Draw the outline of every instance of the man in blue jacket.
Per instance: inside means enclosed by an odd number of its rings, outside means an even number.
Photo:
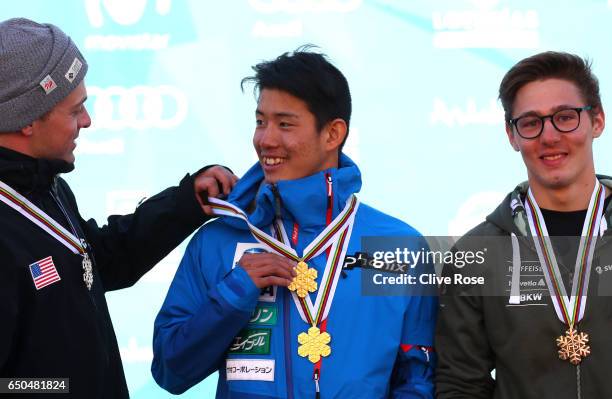
[[[256,74],[242,82],[253,82],[259,94],[253,143],[259,160],[236,185],[227,203],[216,201],[216,212],[226,216],[201,228],[189,245],[155,323],[153,375],[160,386],[173,393],[181,393],[215,372],[220,372],[216,398],[433,398],[432,372],[434,357],[432,345],[437,299],[432,296],[405,295],[401,296],[364,296],[360,288],[365,269],[342,270],[345,256],[362,250],[362,237],[411,237],[422,240],[418,232],[404,223],[357,201],[355,195],[361,188],[360,170],[341,150],[348,134],[351,109],[351,98],[346,78],[322,55],[302,49],[254,66]]]

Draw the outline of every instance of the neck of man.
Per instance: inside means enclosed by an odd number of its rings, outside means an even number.
[[[19,132],[9,132],[7,133],[0,133],[0,146],[32,157],[35,157],[28,145],[27,141],[25,140]]]
[[[596,177],[594,171],[590,176],[572,184],[566,186],[552,187],[545,187],[529,179],[530,187],[539,207],[545,209],[564,212],[584,210],[588,208],[595,185],[595,181]],[[606,188],[606,196],[608,192]]]

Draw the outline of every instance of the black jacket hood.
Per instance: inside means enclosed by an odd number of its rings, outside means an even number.
[[[507,234],[514,233],[518,236],[529,236],[528,225],[525,209],[523,204],[523,200],[528,190],[528,182],[525,181],[516,186],[516,188],[504,198],[500,205],[490,214],[486,218],[485,224],[488,222],[498,229]],[[612,177],[604,175],[597,175],[597,179],[605,186],[612,190]],[[605,209],[605,218],[608,226],[612,226],[612,204]]]

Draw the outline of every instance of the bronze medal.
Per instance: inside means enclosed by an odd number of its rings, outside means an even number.
[[[565,334],[556,339],[557,346],[559,347],[558,353],[561,360],[568,360],[571,364],[576,365],[580,364],[584,358],[590,355],[589,336],[583,332],[579,332],[571,326]]]

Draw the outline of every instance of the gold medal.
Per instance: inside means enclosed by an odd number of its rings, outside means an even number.
[[[348,247],[356,213],[359,205],[357,198],[353,195],[348,199],[342,212],[309,244],[304,249],[301,256],[292,248],[281,219],[276,219],[272,226],[276,238],[272,237],[250,224],[247,214],[240,209],[229,203],[213,198],[207,198],[213,206],[214,214],[240,218],[247,223],[252,234],[260,242],[267,245],[272,251],[296,262],[294,269],[296,273],[288,287],[294,302],[302,320],[310,326],[307,332],[299,334],[297,338],[299,343],[298,354],[302,357],[307,357],[309,361],[316,364],[324,357],[331,355],[330,343],[332,338],[329,333],[320,331],[316,326],[326,321],[335,293],[337,284],[342,272],[343,260]],[[315,268],[309,268],[307,262],[328,251],[327,260],[323,274],[322,289],[318,291],[314,306],[310,298],[309,294],[317,291],[318,285],[315,280],[319,274]],[[330,185],[329,189],[331,193],[331,180],[328,180]]]
[[[317,363],[322,357],[328,357],[331,353],[331,349],[329,345],[331,338],[330,334],[326,332],[321,333],[319,329],[315,325],[309,328],[307,333],[300,333],[298,336],[298,341],[300,345],[298,348],[298,354],[303,357],[308,357],[308,360],[313,363]]]
[[[295,291],[297,295],[301,298],[307,297],[308,292],[315,292],[317,289],[317,283],[315,280],[317,277],[317,271],[313,268],[309,268],[306,262],[300,261],[294,269],[297,274],[293,279],[288,288],[291,291]]]
[[[580,364],[583,358],[587,357],[590,353],[589,338],[588,334],[578,331],[572,327],[570,327],[565,334],[557,338],[556,342],[559,349],[558,353],[561,360],[568,360],[571,364],[576,365]]]

